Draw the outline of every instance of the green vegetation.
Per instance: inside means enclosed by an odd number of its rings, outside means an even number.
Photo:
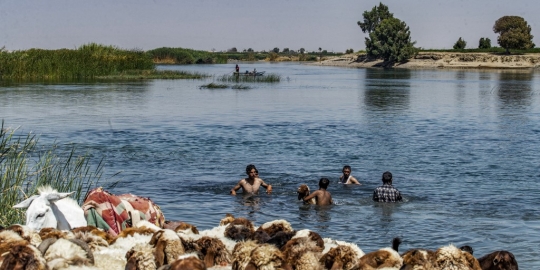
[[[108,75],[129,70],[143,70],[154,69],[154,65],[151,58],[143,51],[127,50],[122,50],[112,46],[105,46],[92,43],[80,47],[74,50],[65,49],[55,50],[31,49],[30,50],[9,52],[3,51],[0,52],[0,77],[3,79],[85,79]]]
[[[240,84],[236,84],[230,87],[233,89],[240,90],[244,90],[251,89],[251,87],[246,85]]]
[[[211,83],[204,85],[200,86],[200,88],[215,89],[221,89],[228,88],[228,85],[224,84],[218,84],[211,82],[213,83]]]
[[[0,225],[25,224],[25,211],[11,208],[12,206],[33,195],[37,194],[37,188],[44,185],[49,185],[61,192],[68,192],[75,191],[73,198],[81,202],[89,189],[97,186],[102,174],[102,159],[92,172],[88,156],[75,156],[75,147],[67,151],[61,151],[55,144],[49,149],[38,148],[38,139],[35,135],[29,134],[25,136],[16,134],[16,130],[5,128],[3,120],[0,130],[0,187],[2,191],[0,195]]]
[[[364,21],[356,23],[361,27],[363,32],[369,34],[369,38],[365,39],[366,50],[369,57],[376,58],[381,58],[389,62],[402,62],[406,61],[415,55],[417,50],[414,46],[415,42],[411,42],[409,27],[405,23],[398,19],[393,17],[393,14],[389,12],[388,7],[381,3],[370,11],[365,11],[363,14]]]
[[[536,46],[532,41],[533,37],[531,34],[531,28],[523,18],[518,16],[503,16],[496,21],[493,27],[493,32],[500,34],[497,40],[499,45],[504,48],[509,55],[511,49],[521,49],[521,50],[533,48]]]
[[[460,36],[459,38],[456,42],[453,47],[453,49],[457,50],[461,50],[465,49],[466,45],[467,44],[465,40],[463,40]]]
[[[445,49],[425,49],[423,48],[418,51],[420,52],[456,52],[456,51],[464,53],[485,53],[502,54],[506,54],[506,49],[499,47],[493,47],[484,49],[477,48],[465,49],[461,50]],[[513,50],[513,54],[519,54],[536,53],[540,53],[540,48],[530,48],[532,49],[522,50]]]
[[[218,81],[228,82],[245,83],[274,83],[279,82],[281,78],[280,75],[275,74],[271,74],[259,76],[245,75],[239,74],[241,75],[228,74],[227,75],[223,75],[217,78]]]
[[[199,50],[195,50],[182,48],[175,48],[163,47],[159,48],[147,51],[147,52],[156,64],[203,64],[222,63],[226,63],[227,59],[213,53]]]
[[[478,48],[481,49],[490,49],[491,47],[491,40],[488,38],[480,38],[479,43],[479,44]]]
[[[211,76],[206,74],[194,72],[181,71],[163,70],[127,70],[125,71],[116,73],[104,76],[96,76],[96,79],[132,80],[155,79],[200,79]]]

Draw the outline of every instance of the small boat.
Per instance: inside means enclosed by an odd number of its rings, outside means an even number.
[[[235,75],[250,76],[263,76],[265,73],[265,71],[261,71],[263,72],[254,72],[256,73],[251,72],[239,73],[241,72],[236,72],[232,73]]]

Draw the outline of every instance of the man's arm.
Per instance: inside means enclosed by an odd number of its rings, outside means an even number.
[[[267,194],[271,194],[272,192],[272,187],[271,185],[266,183],[261,179],[259,178],[261,182],[261,186],[263,186],[266,190],[266,192]]]
[[[372,197],[373,201],[378,202],[379,200],[378,194],[377,193],[375,189],[373,193],[373,199]]]
[[[244,182],[244,179],[241,180],[231,189],[230,194],[232,195],[236,195],[236,191],[241,188],[241,184],[243,180]]]
[[[304,201],[308,201],[317,196],[320,192],[319,190],[318,190],[314,192],[309,195],[304,197],[303,200]]]
[[[361,185],[357,179],[351,176],[350,180],[352,184],[354,184]]]

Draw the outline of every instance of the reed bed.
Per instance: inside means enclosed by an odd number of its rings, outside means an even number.
[[[126,80],[132,80],[155,79],[200,79],[211,76],[203,73],[183,71],[165,70],[126,70],[126,71],[104,76],[96,76],[96,79],[103,79]]]
[[[113,46],[107,46],[91,43],[82,46],[74,50],[68,49],[51,50],[37,49],[32,49],[21,51],[8,52],[4,51],[0,51],[0,77],[3,79],[85,79],[108,75],[130,70],[150,70],[155,68],[152,58],[145,51],[131,50],[123,50]]]
[[[37,188],[44,185],[49,185],[61,192],[76,191],[71,197],[81,203],[88,191],[99,184],[103,167],[103,159],[93,170],[88,155],[77,156],[74,147],[67,150],[62,150],[56,145],[46,148],[39,147],[37,136],[32,134],[22,135],[16,133],[16,129],[4,128],[3,120],[0,131],[0,186],[1,190],[0,197],[0,225],[25,224],[25,210],[13,209],[12,206],[33,195],[37,194]]]
[[[281,78],[281,76],[276,74],[272,74],[257,76],[238,74],[227,74],[217,77],[218,82],[219,81],[227,82],[244,83],[275,83],[280,82]]]

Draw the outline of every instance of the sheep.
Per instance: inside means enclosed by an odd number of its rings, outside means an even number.
[[[42,240],[43,241],[49,238],[52,238],[57,239],[62,238],[66,239],[73,238],[71,231],[62,231],[55,228],[51,228],[50,227],[46,228],[42,228],[39,232],[39,235]]]
[[[495,251],[484,256],[478,259],[480,265],[482,270],[518,270],[518,264],[514,256],[511,252],[503,250]]]
[[[155,248],[154,253],[157,267],[167,264],[177,259],[179,256],[184,254],[185,252],[182,242],[177,234],[172,230],[168,229],[164,229],[155,233],[149,243],[151,245]]]
[[[402,269],[405,270],[429,270],[434,268],[435,252],[431,250],[421,249],[411,249],[402,254],[401,256],[403,260],[403,264]]]
[[[91,233],[91,234],[101,238],[107,242],[109,244],[111,244],[114,240],[116,238],[101,229],[98,228],[94,226],[88,225],[89,226],[78,227],[71,230],[72,234],[76,234],[80,232],[83,233]]]
[[[0,266],[0,270],[20,270],[24,269],[31,270],[46,270],[47,268],[46,260],[43,257],[38,249],[27,241],[24,240],[22,241],[13,242],[13,244],[9,251],[3,256],[3,260]]]
[[[296,234],[296,232],[294,231],[288,232],[282,231],[278,231],[280,232],[275,233],[266,243],[275,245],[277,248],[282,249],[288,241],[289,242]]]
[[[26,240],[30,242],[33,245],[37,247],[42,241],[42,240],[39,234],[27,226],[23,225],[15,224],[10,226],[5,230],[11,230],[16,232],[17,233]]]
[[[310,191],[309,186],[308,186],[305,184],[301,184],[297,190],[298,196],[298,200],[304,200],[302,199],[310,194]],[[315,198],[311,198],[310,200],[302,202],[305,204],[311,204],[315,205],[316,203],[316,202]]]
[[[250,256],[251,258],[248,264],[245,269],[247,270],[256,269],[276,269],[291,268],[284,265],[285,261],[284,256],[281,251],[274,246],[269,244],[262,244],[253,249]]]
[[[385,269],[392,269],[399,270],[403,264],[403,260],[396,250],[389,248],[383,248],[376,251],[366,254],[359,259],[358,265],[356,268],[360,270]]]
[[[264,231],[255,231],[251,236],[251,240],[253,240],[260,244],[265,243],[269,240],[271,239],[269,235]]]
[[[351,269],[358,264],[360,256],[351,245],[339,245],[335,247],[332,247],[327,253],[323,254],[319,261],[321,263],[328,269]]]
[[[253,230],[251,230],[247,227],[242,225],[234,225],[231,223],[226,227],[225,232],[225,237],[226,237],[235,241],[243,241],[251,238],[253,234]]]
[[[157,267],[155,258],[154,253],[154,249],[150,245],[138,243],[131,248],[125,255],[127,262],[125,266],[125,270],[155,270]]]
[[[480,264],[477,259],[472,256],[469,252],[463,251],[459,249],[453,245],[449,245],[444,247],[439,248],[435,253],[434,260],[434,267],[438,269],[445,270],[470,270],[468,269],[477,270],[481,270]]]
[[[304,237],[308,237],[310,240],[315,242],[317,246],[321,247],[324,251],[324,242],[323,238],[319,234],[315,232],[310,230],[305,229],[303,230],[297,231],[295,235],[292,238],[292,239]]]
[[[251,259],[251,253],[254,249],[258,247],[259,245],[256,241],[250,240],[246,241],[237,243],[234,248],[232,254],[232,270],[242,270],[246,269],[247,266]]]
[[[220,220],[220,226],[224,226],[229,224],[230,223],[235,219],[233,215],[229,213],[228,212],[224,218]]]
[[[188,257],[181,257],[177,260],[168,265],[162,267],[157,270],[206,270],[207,268],[203,261],[196,257],[190,256]]]
[[[207,267],[211,267],[215,265],[220,265],[222,266],[230,264],[231,260],[231,256],[229,251],[220,239],[205,236],[195,241],[197,245],[200,249],[199,251],[204,255],[204,260]]]
[[[271,237],[273,237],[276,233],[280,231],[287,232],[291,232],[294,230],[293,229],[289,222],[285,220],[276,220],[269,222],[265,223],[256,230],[259,231],[264,231]]]
[[[78,239],[84,242],[89,246],[93,253],[94,252],[103,249],[108,248],[109,244],[105,239],[100,236],[96,235],[91,232],[87,232],[79,231],[74,233],[74,239]]]
[[[183,222],[179,222],[175,228],[173,230],[176,232],[182,231],[185,233],[199,234],[197,227],[191,224]]]
[[[75,239],[54,239],[50,238],[42,242],[38,248],[47,262],[48,267],[51,269],[64,269],[74,265],[76,266],[89,265],[94,265],[94,256],[87,244],[81,240]]]
[[[323,248],[317,245],[317,241],[314,241],[307,236],[303,237],[297,237],[292,239],[285,244],[281,249],[284,255],[286,263],[294,269],[321,269],[324,267],[320,261],[322,254]]]

